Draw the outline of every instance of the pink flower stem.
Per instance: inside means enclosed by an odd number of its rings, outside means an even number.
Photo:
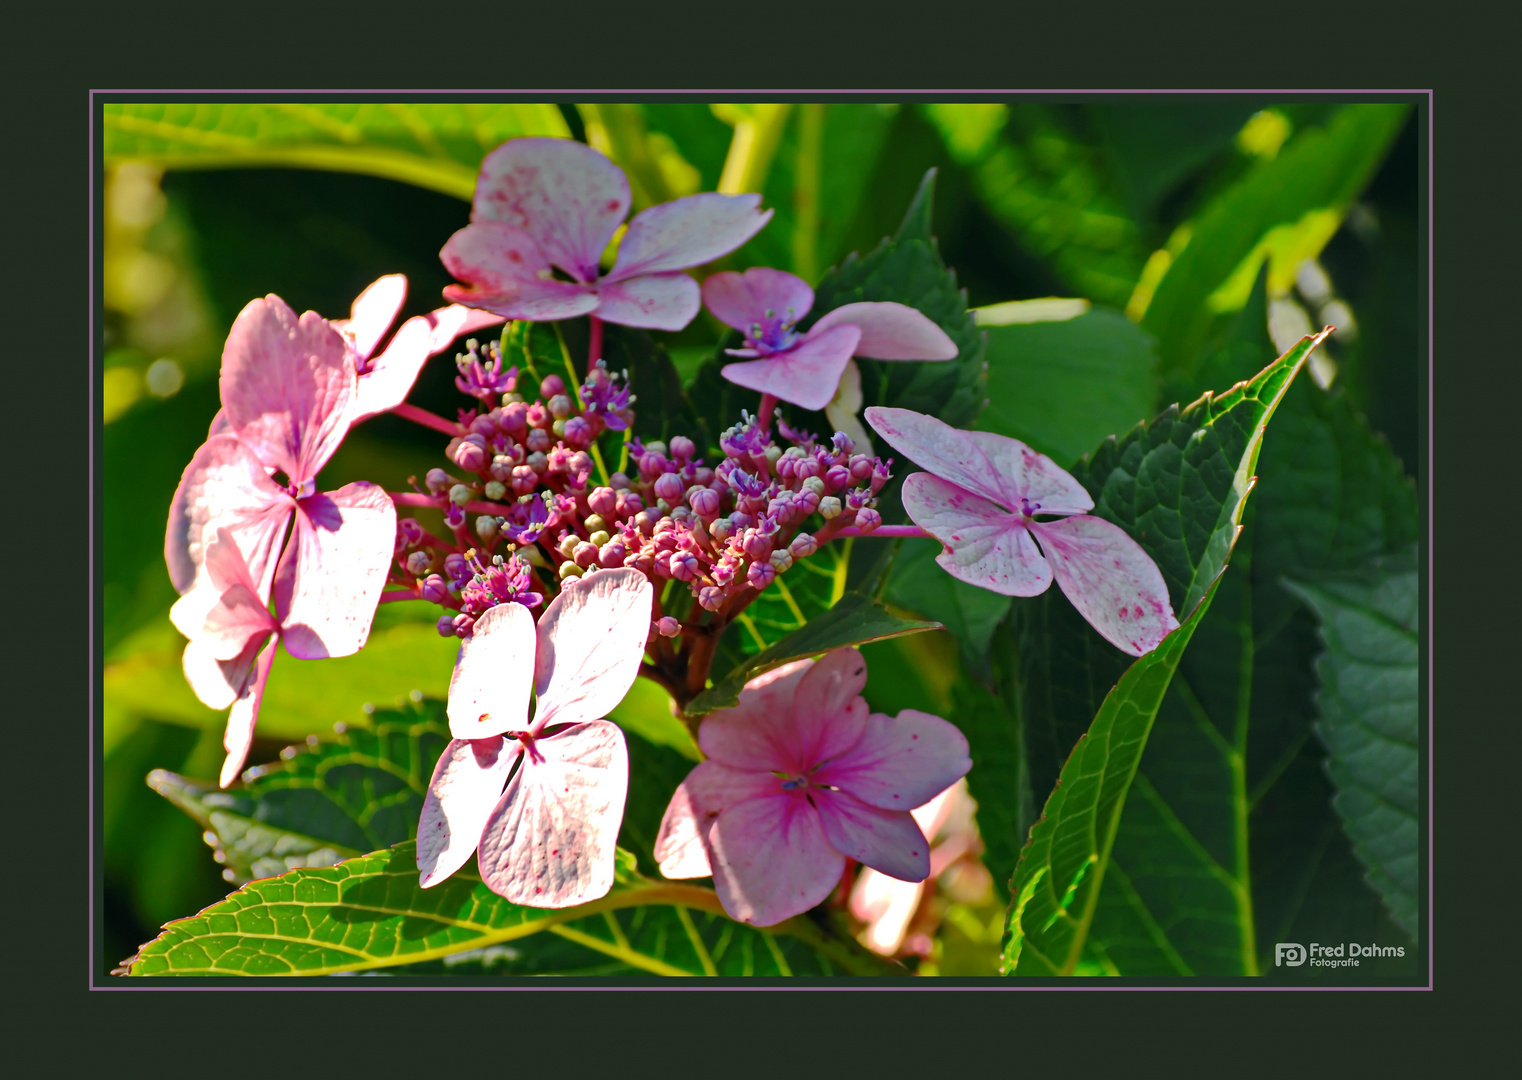
[[[865,536],[891,538],[930,538],[930,534],[916,526],[910,525],[881,525],[867,533],[863,533],[856,526],[851,526],[840,529],[834,534],[834,538],[861,537]]]
[[[588,353],[587,370],[589,375],[601,357],[603,330],[602,320],[594,315],[589,315],[590,325],[590,337]]]
[[[443,433],[453,436],[459,436],[463,430],[460,424],[445,419],[408,403],[402,403],[391,410],[397,415]]]
[[[422,507],[442,510],[448,505],[445,496],[434,496],[415,493],[387,492],[394,504],[400,506]],[[511,512],[513,507],[494,502],[482,501],[474,501],[464,504],[463,509],[468,512],[501,515]]]
[[[769,431],[773,413],[779,399],[774,395],[767,393],[763,393],[759,409],[758,418],[759,427],[764,431]]]
[[[382,592],[379,603],[409,600],[421,599],[420,593],[415,589],[410,589],[406,590]]]

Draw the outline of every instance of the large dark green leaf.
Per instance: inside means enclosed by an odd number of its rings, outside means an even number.
[[[685,709],[688,716],[696,716],[736,704],[741,691],[748,680],[783,664],[841,647],[858,645],[941,627],[937,622],[900,618],[883,605],[860,593],[848,593],[826,612],[747,659],[690,702]]]
[[[1095,309],[1070,320],[993,325],[980,313],[979,323],[986,328],[990,404],[977,418],[976,428],[1019,439],[1064,465],[1075,461],[1109,436],[1125,432],[1152,415],[1158,391],[1155,350],[1150,336],[1115,310]],[[994,316],[998,309],[981,309]]]
[[[1408,108],[1400,105],[1356,104],[1342,107],[1324,127],[1310,128],[1295,136],[1275,158],[1265,162],[1215,199],[1193,224],[1189,241],[1168,268],[1146,308],[1142,324],[1157,339],[1163,372],[1189,371],[1206,340],[1216,315],[1207,301],[1242,265],[1272,228],[1294,226],[1318,211],[1339,216],[1368,182],[1402,125]]]
[[[882,596],[885,602],[941,624],[955,637],[968,664],[981,680],[989,679],[987,655],[991,636],[1010,610],[1011,598],[969,584],[953,577],[934,561],[943,549],[937,541],[930,539],[905,539],[885,583]]]
[[[554,910],[515,906],[489,890],[470,865],[427,891],[418,887],[414,845],[409,842],[329,867],[293,869],[277,877],[255,881],[197,915],[173,923],[122,966],[130,975],[218,975],[313,976],[388,968],[518,942],[544,930],[638,970],[658,974],[763,974],[888,973],[896,969],[849,942],[829,937],[803,916],[764,932],[723,919],[716,893],[699,885],[645,880],[632,872],[632,858],[622,854],[619,880],[604,898],[573,908]],[[805,954],[777,945],[779,935],[799,938],[809,947]]]
[[[213,837],[218,861],[226,863],[228,879],[241,883],[304,866],[328,866],[361,853],[414,838],[425,792],[438,757],[450,738],[442,700],[426,699],[398,710],[376,710],[366,725],[344,727],[335,740],[288,748],[280,761],[247,771],[244,784],[228,791],[160,769],[148,775],[148,784],[198,822]]]
[[[282,166],[364,173],[415,184],[469,200],[473,193],[478,166],[485,153],[510,138],[525,135],[569,136],[569,131],[558,107],[552,104],[506,103],[482,104],[390,103],[284,103],[107,103],[103,117],[106,160],[149,160],[171,168]]]
[[[1403,567],[1380,568],[1372,580],[1293,584],[1292,589],[1316,611],[1326,652],[1317,660],[1319,723],[1316,730],[1331,753],[1327,768],[1338,791],[1334,803],[1357,853],[1392,917],[1414,939],[1417,931],[1418,843],[1418,576],[1410,561]]]
[[[1186,643],[1206,615],[1205,595],[1241,591],[1241,574],[1221,577],[1238,535],[1266,425],[1319,338],[1307,338],[1255,377],[1218,396],[1207,395],[1181,412],[1175,408],[1120,441],[1110,440],[1075,472],[1096,500],[1095,513],[1123,526],[1161,567],[1175,610],[1187,615],[1185,625],[1156,651],[1123,671],[1124,658],[1095,634],[1053,590],[1021,609],[1018,661],[1023,674],[1018,713],[1023,727],[1031,792],[1048,806],[1021,858],[1013,882],[1009,971],[1071,974],[1084,957],[1119,833],[1154,804],[1150,782],[1136,773]],[[1125,891],[1131,877],[1118,858],[1114,887],[1103,892],[1106,904]],[[1172,822],[1163,821],[1158,835],[1168,840]],[[1062,787],[1081,782],[1082,796]],[[1024,954],[1024,939],[1034,940],[1034,950]],[[1124,820],[1120,810],[1137,806]],[[1083,906],[1068,911],[1081,895]]]

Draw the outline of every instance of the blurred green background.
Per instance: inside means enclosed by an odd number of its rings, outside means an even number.
[[[476,161],[511,134],[561,134],[587,140],[629,171],[637,208],[698,190],[762,191],[776,219],[724,266],[777,265],[813,280],[852,251],[867,252],[896,228],[927,168],[939,169],[932,229],[974,308],[1048,297],[1083,298],[1096,340],[1130,342],[1103,363],[1107,392],[1079,400],[1042,381],[1038,351],[1004,360],[990,343],[992,409],[1009,393],[1051,394],[1052,426],[1027,440],[1067,460],[1193,389],[1173,357],[1156,355],[1148,324],[1164,317],[1186,269],[1209,280],[1205,308],[1224,317],[1241,306],[1265,262],[1274,340],[1329,321],[1342,328],[1313,374],[1320,385],[1339,385],[1415,476],[1419,447],[1418,137],[1414,110],[1387,130],[1361,136],[1346,105],[1220,97],[1052,104],[616,104],[543,106],[107,105],[105,210],[104,528],[106,961],[114,965],[171,919],[189,915],[230,891],[196,824],[143,784],[154,767],[211,780],[220,764],[222,718],[196,703],[178,671],[182,641],[166,618],[175,596],[161,559],[170,494],[216,409],[219,348],[235,314],[252,298],[275,292],[297,309],[344,318],[354,295],[381,273],[405,272],[411,284],[404,317],[438,307],[447,277],[436,253],[467,220]],[[443,696],[456,646],[433,632],[431,608],[397,603],[382,607],[370,645],[360,656],[313,666],[278,660],[250,765],[412,691]],[[437,436],[383,416],[353,432],[320,481],[330,487],[363,477],[394,488],[437,462]],[[945,709],[955,671],[955,643],[913,640],[868,646],[871,699]],[[942,928],[940,971],[977,970],[997,948],[998,891],[961,906]],[[666,342],[685,376],[714,348],[718,327],[704,316]],[[412,400],[444,414],[455,407],[450,364],[436,361],[421,377]],[[1223,215],[1243,225],[1210,269],[1192,236]],[[985,325],[1037,316],[1030,307],[980,313]],[[1287,184],[1274,163],[1302,155]]]

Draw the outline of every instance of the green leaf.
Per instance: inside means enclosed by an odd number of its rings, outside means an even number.
[[[296,660],[281,650],[274,663],[259,718],[259,737],[295,739],[331,733],[335,716],[352,716],[364,703],[393,704],[417,691],[432,697],[445,697],[459,642],[439,637],[432,625],[405,623],[373,631],[364,649],[353,656],[315,661]],[[185,683],[181,665],[182,643],[177,640],[165,648],[139,653],[106,667],[103,690],[110,707],[145,717],[200,727],[222,728],[226,714],[204,707]]]
[[[826,612],[747,659],[690,702],[684,711],[691,717],[735,705],[746,682],[766,671],[792,661],[816,655],[837,648],[857,645],[941,627],[937,622],[899,618],[879,603],[860,593],[848,593]]]
[[[969,666],[985,682],[989,679],[988,646],[995,629],[1008,613],[1013,599],[953,578],[934,561],[942,550],[940,543],[931,539],[905,539],[884,586],[882,600],[940,624],[956,639]]]
[[[1163,372],[1186,371],[1195,363],[1216,314],[1207,300],[1234,275],[1244,275],[1249,286],[1258,266],[1250,257],[1268,254],[1260,245],[1272,229],[1314,223],[1308,216],[1322,211],[1338,217],[1369,181],[1407,117],[1406,105],[1356,104],[1342,107],[1323,128],[1310,128],[1295,136],[1277,156],[1261,165],[1221,195],[1193,222],[1189,242],[1171,263],[1148,304],[1141,324],[1157,339]],[[1302,255],[1314,256],[1319,244]]]
[[[1176,612],[1189,613],[1184,626],[1158,648],[1166,658],[1143,657],[1122,674],[1123,657],[1086,626],[1071,605],[1050,592],[1021,610],[1018,659],[1023,673],[1019,709],[1028,755],[1029,782],[1036,799],[1046,798],[1045,821],[1055,818],[1044,847],[1036,841],[1044,822],[1035,826],[1010,888],[1015,901],[1008,971],[1019,969],[1021,935],[1034,935],[1037,944],[1024,972],[1071,974],[1086,954],[1119,831],[1156,808],[1163,819],[1154,828],[1160,845],[1176,836],[1173,817],[1161,812],[1150,781],[1136,773],[1186,643],[1205,616],[1205,595],[1233,598],[1243,592],[1242,574],[1222,576],[1238,535],[1266,425],[1319,337],[1307,338],[1252,379],[1218,396],[1207,395],[1181,412],[1174,408],[1120,441],[1110,440],[1074,473],[1096,501],[1095,513],[1124,527],[1160,566]],[[1130,888],[1128,871],[1118,862],[1102,901],[1107,905]],[[1233,902],[1242,897],[1242,881],[1222,881]],[[1250,935],[1225,945],[1251,957]],[[1082,797],[1062,788],[1072,778],[1084,784]],[[1036,886],[1049,873],[1041,894],[1059,907],[1037,900]],[[1129,681],[1136,701],[1116,697]],[[1052,828],[1065,837],[1054,855]],[[1032,901],[1032,922],[1019,914]],[[1156,934],[1156,928],[1145,921],[1139,932]],[[1082,896],[1076,916],[1065,909]],[[1114,966],[1112,958],[1100,953],[1100,964]],[[1135,777],[1138,796],[1127,801]],[[1122,806],[1132,809],[1122,822]]]
[[[160,769],[149,774],[147,784],[196,820],[214,838],[217,860],[226,864],[229,879],[240,883],[305,866],[328,866],[359,854],[414,838],[427,786],[438,758],[450,739],[444,701],[427,699],[396,710],[376,710],[366,725],[343,726],[336,740],[288,748],[278,762],[246,771],[244,784],[228,791]]]
[[[104,114],[104,144],[107,161],[146,160],[171,168],[242,167],[292,167],[363,173],[406,182],[469,200],[472,196],[479,164],[485,153],[510,138],[526,135],[570,136],[558,107],[552,104],[507,103],[483,104],[406,103],[286,103],[107,103]]]
[[[1091,726],[1068,759],[1023,852],[1010,886],[1013,900],[1003,961],[1005,974],[1071,975],[1080,962],[1106,873],[1122,811],[1154,719],[1183,652],[1215,593],[1212,585],[1190,616],[1157,649],[1134,662],[1107,696]]]
[[[990,404],[977,418],[976,428],[1019,439],[1064,465],[1075,461],[1110,435],[1125,432],[1153,414],[1158,390],[1155,349],[1151,337],[1117,311],[1096,308],[1073,319],[998,326],[983,324],[988,337],[988,381]]]
[[[1386,567],[1373,580],[1287,584],[1316,611],[1326,650],[1315,665],[1319,679],[1317,732],[1331,753],[1327,768],[1338,791],[1334,803],[1359,858],[1393,918],[1414,938],[1417,932],[1418,842],[1418,640],[1419,586],[1413,556],[1405,568]]]
[[[763,932],[724,919],[715,892],[692,884],[647,881],[625,870],[609,893],[597,901],[567,909],[540,909],[515,906],[489,890],[470,864],[430,890],[418,888],[415,845],[409,842],[329,867],[293,869],[277,877],[254,881],[193,917],[174,922],[122,966],[130,975],[325,975],[383,969],[516,942],[546,930],[640,971],[666,975],[717,973],[825,973],[825,960],[848,973],[884,974],[896,969],[849,942],[828,936],[803,916]],[[794,937],[825,958],[810,968],[806,958],[777,944],[782,935]]]

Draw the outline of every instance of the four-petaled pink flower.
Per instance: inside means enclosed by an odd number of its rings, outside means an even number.
[[[459,336],[504,322],[503,316],[455,304],[407,320],[397,330],[384,350],[375,356],[375,350],[391,326],[406,298],[407,280],[404,274],[388,274],[371,283],[353,302],[350,319],[329,321],[350,345],[357,375],[357,400],[351,425],[402,405],[427,359],[447,349]]]
[[[774,925],[823,901],[839,883],[847,856],[900,880],[921,881],[930,873],[929,844],[910,813],[966,774],[971,766],[965,737],[944,719],[907,708],[894,717],[871,713],[861,694],[866,682],[866,662],[855,648],[840,648],[820,658],[787,664],[748,682],[736,707],[712,712],[699,729],[699,744],[708,757],[681,783],[665,814],[654,851],[662,873],[671,879],[712,875],[723,907],[732,918],[759,926]]]
[[[800,277],[775,269],[760,267],[744,271],[715,273],[703,283],[703,303],[720,321],[745,334],[745,348],[727,350],[729,354],[751,360],[724,365],[720,373],[729,381],[811,410],[823,409],[835,395],[850,359],[855,356],[885,360],[950,360],[958,356],[958,348],[939,326],[915,309],[893,302],[859,302],[845,305],[824,314],[806,334],[794,329],[813,306],[814,292]]]
[[[772,216],[759,210],[759,195],[694,194],[643,210],[630,221],[611,271],[602,275],[598,262],[631,206],[629,182],[622,170],[599,152],[568,139],[529,137],[510,140],[484,157],[477,183],[469,225],[452,236],[440,253],[446,268],[467,286],[449,286],[443,291],[447,299],[515,319],[551,321],[586,315],[630,326],[667,330],[682,330],[701,308],[698,283],[682,271],[729,253],[751,238]]]
[[[614,881],[615,848],[628,782],[627,750],[619,728],[602,717],[622,699],[637,675],[650,629],[653,589],[646,577],[634,569],[613,569],[569,581],[535,625],[527,607],[513,602],[492,607],[475,622],[472,634],[461,646],[450,688],[448,714],[453,738],[438,762],[428,788],[418,830],[417,860],[422,888],[448,878],[475,853],[484,883],[513,903],[542,908],[566,908],[604,896]],[[529,688],[538,696],[533,720],[529,721]]]
[[[224,349],[221,373],[222,411],[211,435],[188,465],[172,503],[166,538],[166,558],[173,583],[182,594],[181,622],[198,627],[222,598],[205,569],[206,547],[224,528],[242,556],[259,602],[268,603],[272,593],[286,651],[302,659],[351,655],[365,644],[394,551],[396,520],[394,505],[382,489],[363,480],[323,494],[315,490],[316,477],[348,432],[356,406],[356,370],[346,338],[313,311],[298,317],[274,295],[247,304],[235,321]],[[212,707],[224,707],[239,689],[218,676],[218,667],[186,663],[186,675],[199,698]],[[295,523],[282,554],[280,547],[293,516]]]
[[[958,430],[932,417],[904,409],[875,407],[866,410],[866,420],[890,445],[929,471],[907,476],[902,489],[903,506],[911,519],[945,546],[936,561],[957,579],[1006,595],[1033,596],[1044,592],[1054,579],[1078,611],[1105,639],[1134,657],[1150,652],[1178,625],[1162,574],[1147,553],[1118,526],[1087,513],[1095,503],[1073,476],[1020,441],[991,433]]]
[[[204,560],[205,588],[217,597],[210,610],[194,595],[182,596],[171,609],[170,619],[189,640],[182,658],[188,681],[208,706],[219,709],[232,705],[224,735],[225,760],[219,777],[222,788],[234,780],[248,753],[281,628],[268,609],[230,532],[220,527],[206,547]]]

